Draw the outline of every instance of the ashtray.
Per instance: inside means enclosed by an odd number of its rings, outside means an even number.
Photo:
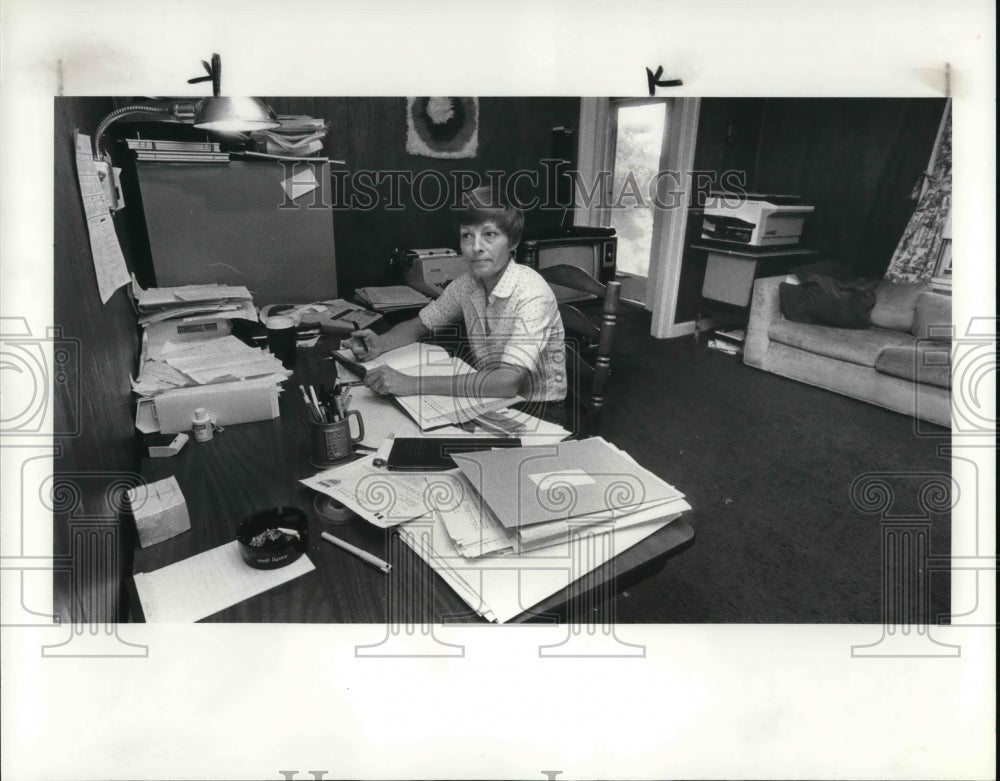
[[[301,510],[291,507],[277,507],[255,513],[245,519],[240,525],[237,536],[242,557],[249,566],[259,569],[273,569],[287,565],[295,561],[308,549],[308,519]]]

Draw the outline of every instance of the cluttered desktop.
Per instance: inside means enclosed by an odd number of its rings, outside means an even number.
[[[468,268],[468,259],[451,247],[395,249],[387,260],[389,283],[339,291],[332,214],[329,204],[330,161],[318,156],[292,168],[277,154],[229,153],[214,143],[146,140],[129,146],[135,156],[135,192],[113,206],[140,211],[155,275],[125,277],[106,236],[97,235],[109,207],[100,197],[108,176],[86,135],[77,134],[77,168],[103,300],[125,284],[141,333],[139,361],[131,382],[136,429],[142,436],[141,482],[128,492],[125,516],[134,538],[128,584],[130,619],[149,622],[460,622],[587,621],[626,584],[649,574],[692,543],[694,531],[682,516],[691,509],[682,492],[601,436],[580,437],[568,418],[562,425],[532,414],[519,396],[384,395],[365,386],[365,374],[385,367],[422,378],[456,378],[477,373],[463,352],[461,332],[427,337],[363,361],[349,344],[359,333],[385,333],[441,296]],[[561,264],[593,277],[598,287],[614,279],[615,232],[596,228],[524,237],[516,262],[534,268]],[[551,286],[560,304],[574,299],[570,291]],[[297,131],[304,119],[292,117],[288,127]]]

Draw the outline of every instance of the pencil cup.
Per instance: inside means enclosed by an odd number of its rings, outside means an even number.
[[[353,445],[362,440],[364,436],[364,423],[359,411],[351,409],[342,420],[326,423],[310,422],[310,464],[317,468],[325,468],[345,460],[353,455]],[[351,417],[356,417],[358,432],[356,436],[351,436],[350,423]]]

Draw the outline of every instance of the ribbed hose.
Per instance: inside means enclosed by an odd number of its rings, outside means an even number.
[[[107,115],[97,127],[92,142],[94,158],[98,160],[103,159],[102,137],[107,128],[116,120],[126,115],[146,113],[151,114],[171,114],[170,108],[151,105],[128,105],[120,108]]]

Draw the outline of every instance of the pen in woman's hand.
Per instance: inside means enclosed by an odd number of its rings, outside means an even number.
[[[351,333],[351,348],[357,357],[364,359],[371,357],[373,350],[373,342],[371,341],[373,334],[367,330],[363,329]]]

